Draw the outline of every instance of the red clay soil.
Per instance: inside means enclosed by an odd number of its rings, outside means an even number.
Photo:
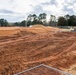
[[[72,32],[56,32],[58,29],[55,28],[43,27],[36,29],[38,28],[34,27],[32,28],[21,28],[19,32],[19,33],[16,34],[11,36],[12,35],[8,36],[0,36],[0,75],[12,75],[22,71],[38,65],[43,63],[44,64],[48,64],[46,65],[52,66],[59,69],[64,70],[62,69],[67,69],[72,65],[76,64],[76,37],[76,33]],[[74,51],[75,53],[73,53]]]

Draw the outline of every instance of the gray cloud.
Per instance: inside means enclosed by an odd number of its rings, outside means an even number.
[[[9,3],[13,3],[14,1],[15,0],[10,0]]]
[[[64,11],[68,13],[66,14],[74,14],[74,13],[73,9],[69,9],[66,5],[63,10]]]
[[[0,13],[11,14],[16,12],[10,11],[12,10],[0,9]]]
[[[25,15],[19,15],[15,16],[7,14],[8,15],[1,15],[0,13],[0,18],[3,18],[9,21],[10,22],[14,22],[21,21],[25,19]]]
[[[57,6],[57,4],[56,0],[51,0],[51,4],[53,5],[53,4]]]
[[[41,5],[44,5],[42,6],[47,5],[54,5],[52,4],[56,5],[57,4],[56,0],[50,0],[50,1],[45,3],[41,3]]]
[[[69,14],[71,14],[76,15],[76,3],[75,5],[76,1],[76,0],[10,0],[4,1],[6,0],[1,0],[0,3],[1,3],[0,6],[0,19],[1,17],[7,19],[9,21],[18,21],[24,19],[30,14],[37,14],[37,15],[44,12],[45,13],[49,15],[53,14],[57,16],[62,15],[60,14],[64,15],[68,13]]]
[[[41,5],[36,5],[38,6],[34,7],[32,13],[34,13],[38,14],[44,12],[44,10],[43,10]]]

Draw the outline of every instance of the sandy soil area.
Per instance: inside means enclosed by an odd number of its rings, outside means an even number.
[[[74,32],[63,32],[59,30],[62,30],[58,28],[48,27],[38,26],[40,27],[35,27],[25,28],[21,27],[20,29],[20,27],[12,28],[3,28],[3,31],[1,27],[0,29],[0,75],[12,75],[14,74],[30,68],[43,63],[44,64],[60,69],[73,74],[74,75],[76,75],[76,64],[75,66],[76,62],[76,33]],[[16,29],[16,33],[15,31]]]

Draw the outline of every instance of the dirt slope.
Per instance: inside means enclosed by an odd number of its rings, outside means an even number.
[[[76,75],[76,64],[75,66],[76,62],[76,33],[72,32],[57,32],[61,30],[61,29],[49,27],[32,27],[30,28],[18,28],[19,30],[19,32],[15,34],[11,35],[4,36],[0,36],[0,75],[12,75],[16,73],[20,72],[27,69],[42,63],[47,65],[52,66],[57,68],[71,73],[75,75]],[[73,66],[72,68],[70,67]]]

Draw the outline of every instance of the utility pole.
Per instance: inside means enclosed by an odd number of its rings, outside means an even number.
[[[26,17],[26,28],[27,26],[28,19]]]

